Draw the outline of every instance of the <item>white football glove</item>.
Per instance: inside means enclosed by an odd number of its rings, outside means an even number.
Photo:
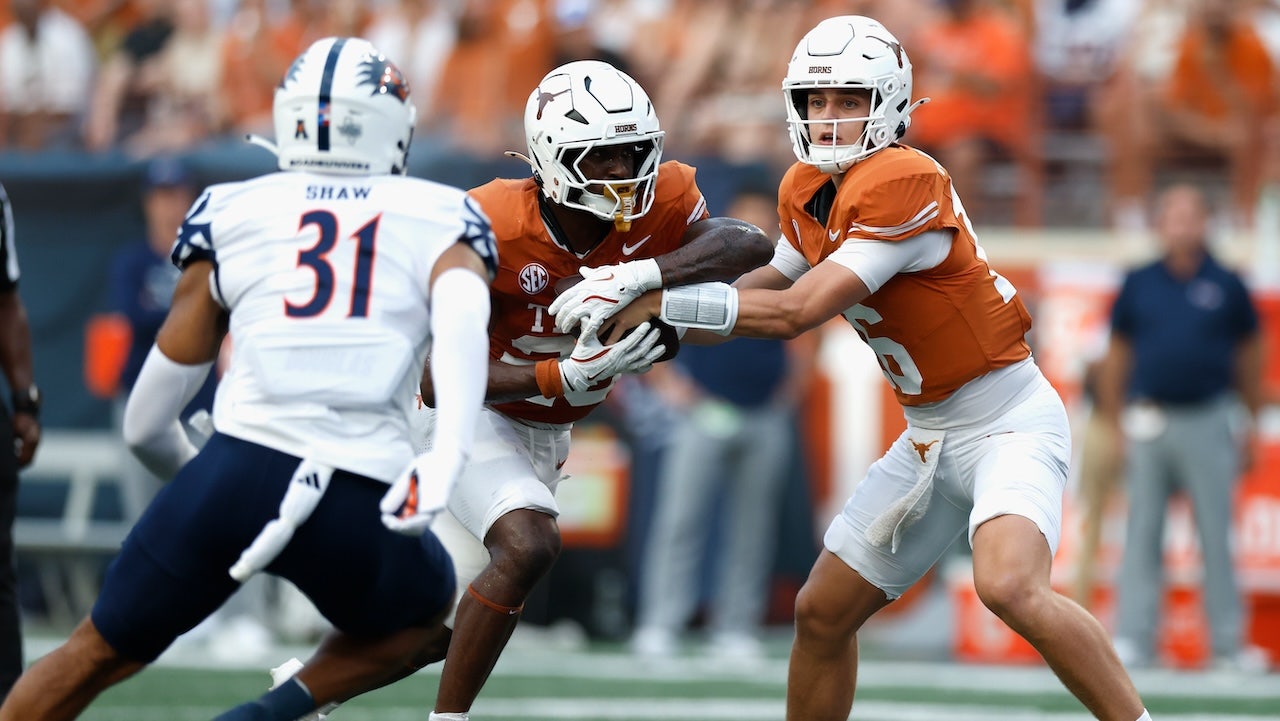
[[[598,330],[605,319],[613,315],[648,290],[660,288],[662,284],[661,273],[655,260],[645,259],[596,268],[580,267],[579,272],[584,279],[559,295],[549,307],[549,313],[556,317],[557,328],[563,333],[571,333],[573,328],[581,323],[579,335],[584,337]]]
[[[412,536],[421,535],[446,508],[449,496],[465,464],[465,457],[458,451],[433,448],[419,455],[392,485],[384,495],[380,503],[381,518],[384,526],[393,531]]]
[[[565,390],[582,391],[607,378],[626,373],[643,373],[650,369],[655,361],[665,353],[665,347],[659,343],[661,332],[648,321],[635,328],[631,334],[612,345],[604,346],[594,331],[579,337],[571,357],[558,361]]]

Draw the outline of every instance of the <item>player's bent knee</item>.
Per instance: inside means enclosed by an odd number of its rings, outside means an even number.
[[[522,583],[532,584],[546,574],[557,559],[560,551],[560,542],[558,536],[551,537],[523,536],[503,546],[491,549],[492,564],[501,569],[511,578],[520,579]]]
[[[1047,589],[1040,584],[1017,574],[1009,573],[996,573],[980,577],[975,577],[975,589],[982,603],[997,616],[1004,620],[1026,618],[1032,615],[1042,605]]]
[[[824,593],[807,583],[798,593],[795,604],[795,623],[797,636],[813,640],[836,641],[854,633],[859,625],[856,614],[851,614],[847,608],[837,608],[822,600]]]
[[[93,624],[91,620],[86,618],[70,635],[66,643],[54,652],[72,660],[67,668],[79,669],[78,673],[86,688],[92,688],[95,693],[132,675],[146,666],[145,662],[130,659],[120,654],[102,635]]]
[[[495,525],[488,545],[493,565],[502,569],[513,577],[535,582],[549,570],[559,556],[561,548],[561,538],[553,519],[541,513],[527,512],[518,516],[514,513],[504,517],[502,527]]]
[[[118,650],[112,646],[93,623],[90,618],[86,618],[80,623],[67,640],[66,648],[71,652],[75,653],[77,657],[96,666],[107,666],[122,664],[134,663],[120,654]]]

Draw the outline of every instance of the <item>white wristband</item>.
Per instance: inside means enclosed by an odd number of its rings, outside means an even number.
[[[722,335],[729,335],[737,321],[739,301],[737,289],[722,282],[708,282],[663,289],[660,319],[673,326],[706,330]]]

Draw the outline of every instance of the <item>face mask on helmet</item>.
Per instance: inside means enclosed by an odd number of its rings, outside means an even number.
[[[409,98],[409,88],[400,70],[371,44],[359,38],[330,38],[316,41],[295,60],[276,90],[273,111],[276,142],[273,146],[259,138],[249,139],[276,151],[280,169],[356,175],[404,174],[417,111]]]
[[[910,113],[927,99],[911,102],[912,66],[900,43],[878,21],[859,16],[842,16],[823,21],[801,40],[789,64],[783,88],[794,152],[799,160],[832,174],[845,172],[855,163],[899,140],[910,126]],[[861,94],[864,111],[838,118],[809,118],[809,99],[812,92],[825,90]],[[834,128],[834,137],[822,138],[815,132]],[[861,124],[861,133],[850,132],[856,124]]]
[[[529,158],[512,152],[531,164],[545,197],[558,204],[591,213],[602,219],[612,221],[619,230],[628,230],[632,221],[645,215],[652,207],[664,135],[647,94],[631,77],[601,61],[577,61],[561,66],[544,77],[530,97],[526,107],[524,121]]]

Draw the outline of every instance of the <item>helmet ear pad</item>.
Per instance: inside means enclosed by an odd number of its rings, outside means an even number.
[[[279,169],[355,175],[402,173],[407,171],[407,158],[416,122],[416,110],[409,96],[409,86],[400,70],[368,41],[358,38],[330,37],[316,41],[296,58],[274,93],[273,113]]]

